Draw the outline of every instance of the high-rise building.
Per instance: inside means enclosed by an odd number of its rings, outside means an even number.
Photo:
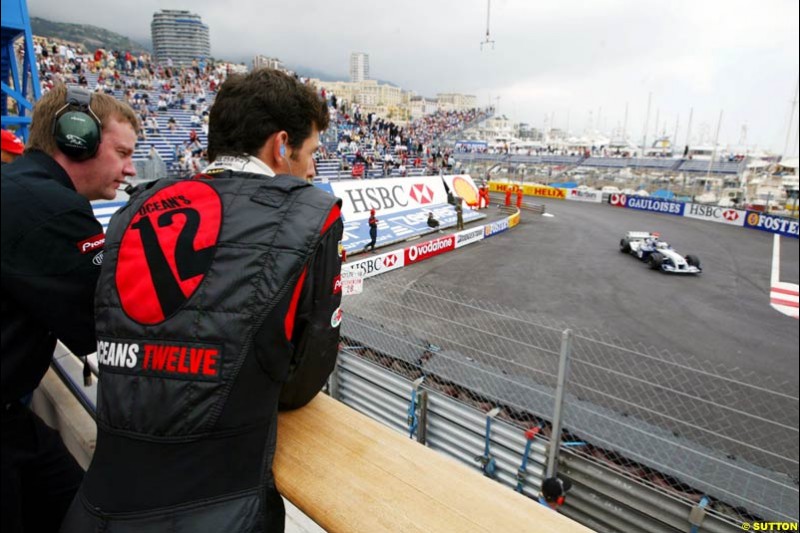
[[[350,61],[350,82],[361,82],[369,79],[369,55],[364,53],[355,52],[351,54]]]
[[[256,70],[264,68],[276,69],[277,70],[286,71],[286,70],[282,62],[278,59],[265,56],[261,55],[256,55],[253,59],[253,69]]]
[[[210,54],[209,28],[202,21],[199,15],[191,13],[186,10],[162,10],[153,14],[153,19],[151,23],[151,31],[155,60],[160,63],[170,60],[176,65],[190,65],[192,61],[208,58]]]

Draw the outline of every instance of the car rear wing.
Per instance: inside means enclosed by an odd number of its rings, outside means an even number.
[[[639,240],[643,240],[655,236],[650,232],[635,231],[631,231],[626,234],[626,237],[629,241],[634,240],[632,241]]]

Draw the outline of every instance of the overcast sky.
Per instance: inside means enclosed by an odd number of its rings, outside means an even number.
[[[145,0],[28,0],[30,14],[55,21],[94,24],[142,41],[149,40],[152,13],[160,9],[187,9],[200,15],[210,28],[212,55],[218,58],[243,58],[259,54],[277,57],[289,65],[301,65],[346,77],[351,51],[369,53],[371,77],[390,81],[429,97],[443,91],[476,94],[480,104],[497,103],[499,111],[513,119],[541,128],[546,121],[580,135],[588,126],[606,131],[624,127],[625,110],[628,105],[627,135],[636,143],[642,142],[648,98],[653,93],[647,140],[658,130],[672,137],[678,120],[678,144],[685,143],[690,108],[694,108],[692,135],[694,143],[702,133],[712,141],[722,111],[720,143],[738,144],[746,125],[746,143],[783,153],[799,68],[798,0],[669,0],[665,1],[607,0],[493,0],[491,8],[490,34],[496,45],[479,48],[486,35],[487,0],[321,1],[215,0],[167,1]],[[795,110],[788,153],[797,154],[798,118]]]

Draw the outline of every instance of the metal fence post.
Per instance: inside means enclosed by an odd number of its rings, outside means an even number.
[[[328,382],[328,390],[329,394],[332,398],[336,400],[340,400],[339,389],[339,372],[341,372],[341,365],[337,362],[332,373],[330,374]]]
[[[556,393],[550,441],[550,447],[546,472],[546,477],[552,477],[555,473],[555,468],[560,448],[562,425],[564,392],[569,370],[569,358],[571,349],[572,337],[572,332],[569,328],[562,332],[562,337]]]
[[[417,436],[417,443],[426,444],[427,432],[427,419],[428,399],[428,395],[427,391],[423,390],[419,393],[418,421]]]

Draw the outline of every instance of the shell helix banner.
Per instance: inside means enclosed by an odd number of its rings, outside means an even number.
[[[566,199],[567,195],[566,190],[549,186],[534,184],[523,184],[522,189],[523,195],[559,199]],[[515,193],[521,185],[507,182],[497,182],[489,181],[489,190],[492,192],[506,192],[509,188]]]

